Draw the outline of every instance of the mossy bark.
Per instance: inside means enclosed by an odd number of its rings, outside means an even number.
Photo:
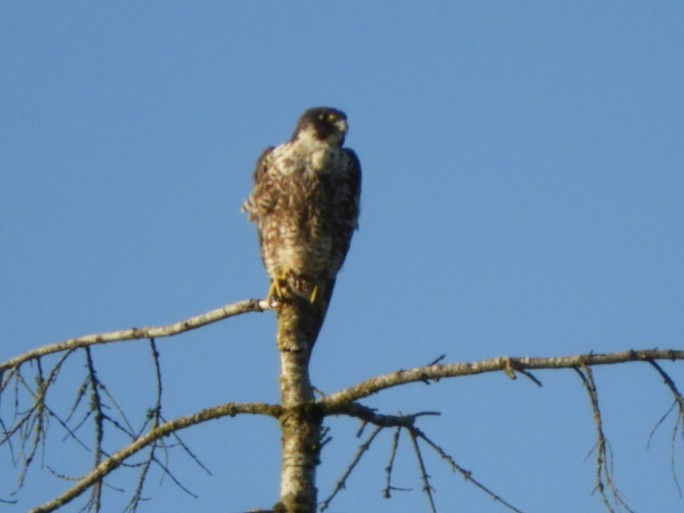
[[[277,342],[281,357],[281,368],[280,381],[282,406],[284,410],[280,420],[282,435],[282,456],[280,500],[276,509],[284,513],[315,513],[317,502],[317,490],[315,485],[316,469],[319,462],[322,417],[314,406],[313,388],[309,379],[308,365],[311,349],[318,330],[316,326],[317,320],[309,302],[295,298],[281,302],[277,309],[278,323]]]

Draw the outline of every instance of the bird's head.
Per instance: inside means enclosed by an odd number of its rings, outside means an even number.
[[[308,109],[300,118],[292,138],[297,139],[303,137],[307,137],[321,142],[325,142],[332,145],[341,146],[344,142],[348,127],[346,114],[339,110],[328,107],[317,107]]]

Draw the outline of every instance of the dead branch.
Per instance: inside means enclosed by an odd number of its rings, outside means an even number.
[[[670,438],[670,465],[673,480],[681,498],[683,495],[676,468],[676,457],[675,444],[678,433],[684,429],[684,398],[672,379],[657,362],[651,361],[650,364],[654,367],[674,396],[674,401],[672,405],[658,421],[649,435],[649,443],[655,432],[675,408],[676,405],[677,417]]]
[[[500,503],[508,509],[516,513],[524,513],[495,493],[479,481],[473,477],[472,472],[465,469],[456,463],[455,459],[423,433],[420,429],[414,427],[413,429],[415,436],[423,440],[450,466],[453,471],[461,474],[465,480],[473,484],[496,502]]]
[[[671,377],[667,374],[659,364],[652,360],[648,362],[656,369],[656,370],[660,375],[663,378],[664,382],[671,391],[674,397],[675,401],[678,406],[679,412],[680,417],[684,417],[684,397],[678,389]]]
[[[684,360],[684,350],[671,350],[647,349],[598,354],[594,353],[554,357],[500,357],[472,362],[433,365],[407,370],[402,370],[375,377],[329,395],[317,401],[326,414],[336,414],[344,411],[347,405],[383,390],[408,383],[436,381],[445,378],[458,377],[499,371],[512,372],[519,370],[576,368],[632,362],[648,362],[660,360]]]
[[[440,415],[440,413],[428,411],[411,414],[390,415],[380,414],[372,409],[356,403],[347,406],[344,414],[362,419],[363,423],[362,429],[369,424],[375,424],[376,428],[366,441],[360,445],[354,457],[337,483],[334,489],[322,504],[321,511],[327,510],[335,496],[346,487],[346,483],[350,475],[381,430],[395,427],[392,439],[389,461],[385,469],[387,475],[385,488],[383,490],[383,498],[390,498],[392,490],[408,490],[391,485],[391,476],[399,444],[399,437],[402,429],[408,430],[423,484],[422,489],[426,495],[432,512],[437,512],[433,494],[434,489],[430,484],[430,477],[418,442],[419,438],[426,442],[442,459],[448,463],[452,471],[460,473],[468,482],[474,485],[494,500],[515,513],[524,513],[502,498],[472,476],[472,472],[465,469],[456,463],[455,459],[429,438],[415,424],[418,418],[424,416]]]
[[[602,415],[598,400],[598,393],[591,369],[585,365],[580,368],[574,368],[581,379],[589,397],[592,409],[594,422],[597,433],[597,438],[596,445],[594,449],[596,453],[596,465],[595,490],[598,490],[600,495],[607,510],[611,513],[615,513],[614,504],[618,507],[624,507],[629,513],[635,513],[624,500],[615,483],[612,472],[612,453],[610,449],[609,443],[604,433]]]
[[[369,449],[373,441],[383,428],[381,427],[376,427],[372,434],[359,446],[355,455],[340,479],[339,479],[330,495],[324,500],[320,508],[320,512],[327,510],[335,496],[343,489],[346,487],[346,481],[358,464],[363,456]]]
[[[227,403],[222,405],[202,410],[194,414],[167,422],[152,429],[128,445],[104,460],[78,481],[78,483],[58,497],[33,509],[28,513],[47,513],[55,510],[76,498],[124,463],[124,461],[159,439],[172,433],[206,421],[227,416],[232,417],[241,414],[264,415],[279,418],[282,412],[281,406],[262,403]]]
[[[416,431],[413,429],[408,429],[418,464],[423,484],[422,490],[426,494],[432,513],[437,513],[436,505],[435,504],[433,494],[434,489],[431,485],[429,479],[430,477],[427,471],[419,444],[418,443]]]
[[[359,403],[353,403],[348,405],[342,410],[336,412],[335,415],[345,414],[349,416],[358,418],[367,423],[373,424],[379,427],[385,428],[392,427],[401,427],[408,428],[413,426],[417,418],[423,416],[438,416],[442,413],[433,411],[419,412],[414,414],[400,415],[393,415],[379,414],[373,409],[365,406]]]
[[[391,498],[391,491],[399,489],[391,484],[393,470],[400,438],[401,428],[396,428],[394,434],[392,438],[392,444],[388,464],[385,470],[387,476],[386,479],[386,485],[383,491],[383,497],[387,499]]]
[[[221,307],[210,311],[169,325],[153,327],[133,328],[122,330],[88,335],[51,344],[34,349],[0,364],[0,376],[7,370],[17,367],[28,361],[35,360],[50,354],[101,344],[123,341],[169,337],[189,331],[231,317],[250,312],[262,312],[272,308],[271,302],[266,300],[249,299]]]
[[[90,347],[86,347],[85,351],[87,358],[87,365],[91,392],[90,411],[94,413],[93,419],[95,430],[95,435],[94,460],[93,467],[97,467],[104,456],[103,444],[104,436],[104,421],[105,417],[101,397],[99,391],[101,384],[97,376]],[[102,493],[102,481],[98,481],[92,487],[90,503],[95,512],[100,512]]]
[[[429,383],[442,379],[501,371],[514,379],[519,372],[539,386],[541,382],[529,371],[549,369],[573,369],[579,374],[590,398],[597,432],[597,487],[609,512],[614,512],[613,504],[631,511],[622,499],[614,483],[610,463],[610,447],[604,433],[596,386],[591,370],[594,366],[647,361],[661,375],[674,396],[679,414],[674,433],[684,425],[684,399],[672,380],[656,362],[660,360],[684,360],[684,351],[649,349],[600,354],[593,353],[554,357],[500,357],[472,362],[444,364],[442,356],[426,366],[398,371],[369,379],[315,401],[308,378],[291,387],[285,387],[282,395],[283,405],[228,403],[168,422],[161,415],[161,375],[155,339],[177,335],[236,315],[273,309],[275,304],[268,300],[246,300],[224,306],[170,325],[130,329],[84,336],[37,348],[0,364],[0,393],[7,394],[10,384],[14,384],[15,418],[9,427],[0,418],[0,444],[7,442],[12,450],[11,439],[16,433],[20,442],[17,458],[21,460],[20,484],[24,482],[25,473],[45,442],[45,421],[53,417],[67,429],[68,436],[81,443],[75,433],[87,419],[92,417],[95,427],[94,468],[59,497],[30,511],[34,513],[54,511],[90,489],[92,494],[88,506],[96,512],[100,509],[100,490],[107,475],[120,466],[134,466],[142,468],[129,509],[134,510],[142,496],[143,487],[150,465],[157,464],[167,476],[184,489],[155,451],[170,448],[162,438],[171,435],[187,453],[204,468],[178,436],[178,431],[207,420],[242,414],[261,414],[278,418],[284,427],[296,420],[297,427],[314,428],[306,447],[313,448],[316,457],[321,445],[320,420],[327,415],[349,415],[377,427],[360,449],[325,505],[345,486],[346,480],[381,429],[395,428],[394,440],[387,470],[386,497],[390,495],[392,470],[401,428],[409,431],[420,469],[423,486],[433,512],[435,507],[428,475],[418,438],[429,444],[456,472],[513,511],[520,512],[473,478],[470,472],[457,465],[454,459],[428,438],[415,425],[416,418],[422,415],[437,415],[436,411],[409,415],[384,415],[356,401],[392,387],[418,382]],[[98,380],[90,349],[93,345],[140,339],[150,340],[157,379],[157,399],[142,429],[136,433],[117,404]],[[56,380],[64,363],[77,349],[84,349],[87,359],[87,375],[76,395],[69,419],[85,398],[89,396],[91,406],[81,422],[72,429],[47,406],[46,397],[51,384]],[[284,370],[296,367],[305,368],[312,342],[303,344],[293,336],[303,330],[283,329],[278,341]],[[128,435],[133,442],[111,455],[104,451],[102,443],[105,422]],[[106,414],[101,401],[109,398],[123,418],[123,424]],[[51,371],[44,373],[42,357],[62,352]],[[35,385],[22,374],[26,362],[34,362],[36,370]],[[143,462],[132,465],[125,460],[146,448],[150,451]],[[20,393],[27,393],[33,404],[25,411],[16,407]],[[279,306],[279,323],[286,327],[289,317],[283,314],[288,305]]]
[[[161,368],[159,360],[159,354],[154,339],[150,339],[150,348],[155,371],[156,396],[154,406],[148,412],[146,424],[150,425],[152,430],[156,428],[162,423],[161,409],[162,401],[162,388]],[[135,512],[141,500],[145,482],[152,464],[157,461],[155,453],[157,446],[156,442],[150,445],[150,449],[147,456],[141,466],[135,490],[127,506],[125,511]],[[161,469],[166,470],[166,466],[160,464]],[[163,438],[160,443],[164,444]],[[100,462],[96,462],[96,466]]]

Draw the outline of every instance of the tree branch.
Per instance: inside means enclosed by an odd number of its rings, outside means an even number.
[[[229,403],[203,410],[194,414],[161,424],[122,449],[113,454],[94,468],[75,485],[58,497],[33,509],[28,513],[46,513],[54,511],[76,498],[117,468],[127,459],[155,441],[172,433],[206,421],[223,417],[244,414],[267,415],[278,419],[283,410],[280,406],[261,403]]]
[[[630,513],[635,513],[626,503],[618,489],[613,478],[612,469],[612,452],[603,427],[603,418],[599,404],[597,387],[590,367],[583,366],[582,368],[574,368],[575,372],[579,375],[588,394],[592,408],[593,418],[597,433],[597,439],[595,449],[596,455],[595,488],[599,493],[606,508],[609,513],[615,513],[616,510],[611,503],[611,496],[617,508],[623,507]]]
[[[424,434],[421,430],[414,426],[411,429],[415,436],[425,441],[450,467],[452,471],[460,473],[467,482],[471,483],[495,501],[501,504],[510,510],[516,513],[523,513],[522,511],[495,493],[478,480],[474,478],[472,472],[460,466],[451,455],[450,455],[443,449]]]
[[[312,493],[294,493],[287,485],[278,507],[294,511],[308,511],[315,506],[315,489],[313,479],[321,441],[320,425],[322,418],[328,415],[347,415],[359,418],[378,427],[372,438],[383,428],[409,429],[415,446],[421,437],[435,447],[413,424],[417,416],[437,413],[424,412],[410,416],[382,415],[356,401],[392,387],[417,382],[427,383],[441,379],[501,371],[513,379],[519,372],[538,385],[542,384],[528,371],[547,369],[582,369],[581,375],[589,378],[584,384],[593,385],[589,367],[630,362],[648,362],[659,372],[674,395],[682,421],[684,409],[681,393],[655,362],[662,360],[684,360],[684,351],[651,349],[599,354],[594,353],[554,357],[500,357],[472,362],[443,364],[441,357],[426,366],[393,372],[367,380],[315,401],[307,372],[308,357],[313,343],[308,317],[294,302],[277,304],[270,300],[251,299],[227,305],[170,325],[131,329],[88,335],[37,348],[0,364],[0,393],[13,382],[15,387],[25,387],[34,400],[30,415],[20,418],[17,424],[8,428],[0,421],[4,433],[0,441],[4,442],[25,425],[28,433],[39,433],[32,446],[36,448],[40,439],[42,415],[51,413],[44,404],[46,390],[54,380],[65,360],[77,349],[85,349],[90,360],[89,348],[94,345],[137,339],[150,340],[155,354],[154,339],[173,336],[240,314],[278,308],[279,335],[278,344],[281,355],[282,406],[259,403],[230,403],[200,411],[192,415],[167,422],[161,417],[159,400],[148,432],[136,438],[127,446],[105,459],[99,457],[105,454],[97,443],[95,467],[71,488],[55,499],[34,509],[30,513],[50,512],[66,504],[92,487],[100,486],[106,476],[143,448],[154,447],[158,440],[187,427],[212,419],[240,414],[259,414],[272,416],[280,420],[283,431],[284,449],[284,474],[305,471],[310,475]],[[97,405],[99,389],[94,367],[90,361],[89,377],[79,391],[74,409],[83,398],[89,383]],[[34,390],[21,375],[22,364],[33,361],[37,363],[38,383]],[[41,357],[63,352],[57,364],[46,377],[42,375]],[[430,491],[425,469],[421,466],[426,490]],[[99,496],[96,490],[93,501],[98,510]],[[108,420],[100,409],[99,423]],[[35,453],[32,449],[29,453],[27,467]],[[462,470],[462,474],[471,481],[470,472]],[[162,390],[158,379],[158,396]],[[154,359],[159,379],[158,362]],[[475,482],[494,497],[499,498]]]
[[[325,499],[320,507],[320,511],[322,512],[328,509],[332,501],[339,492],[346,487],[347,480],[360,461],[362,457],[369,449],[373,441],[382,430],[384,427],[378,426],[368,438],[359,446],[355,455],[352,461],[336,484],[334,489],[329,496]]]
[[[0,364],[0,374],[5,371],[19,366],[28,361],[35,360],[50,354],[101,344],[121,341],[169,337],[195,329],[227,318],[250,312],[262,312],[273,308],[269,300],[248,299],[212,310],[169,325],[152,327],[134,328],[110,332],[88,335],[40,347],[18,356]]]
[[[576,368],[632,362],[650,362],[656,360],[684,360],[684,350],[674,350],[648,349],[599,354],[594,353],[554,357],[499,357],[473,362],[431,365],[408,370],[402,370],[375,377],[329,395],[319,400],[318,404],[322,407],[325,415],[345,414],[348,404],[386,389],[408,383],[436,381],[441,379],[501,371],[509,373],[531,369],[545,369]]]

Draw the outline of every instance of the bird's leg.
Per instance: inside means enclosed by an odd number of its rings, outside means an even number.
[[[267,293],[267,298],[272,299],[276,299],[282,297],[280,284],[278,279],[272,279]]]
[[[292,269],[287,268],[277,274],[272,278],[268,292],[268,297],[275,299],[283,299],[296,297],[306,298],[311,304],[315,304],[321,293],[321,289],[319,285],[309,278],[303,275],[296,274]]]
[[[278,274],[272,279],[268,292],[268,298],[283,299],[289,295],[289,290],[288,277],[291,273],[290,269],[285,269],[284,271]]]

